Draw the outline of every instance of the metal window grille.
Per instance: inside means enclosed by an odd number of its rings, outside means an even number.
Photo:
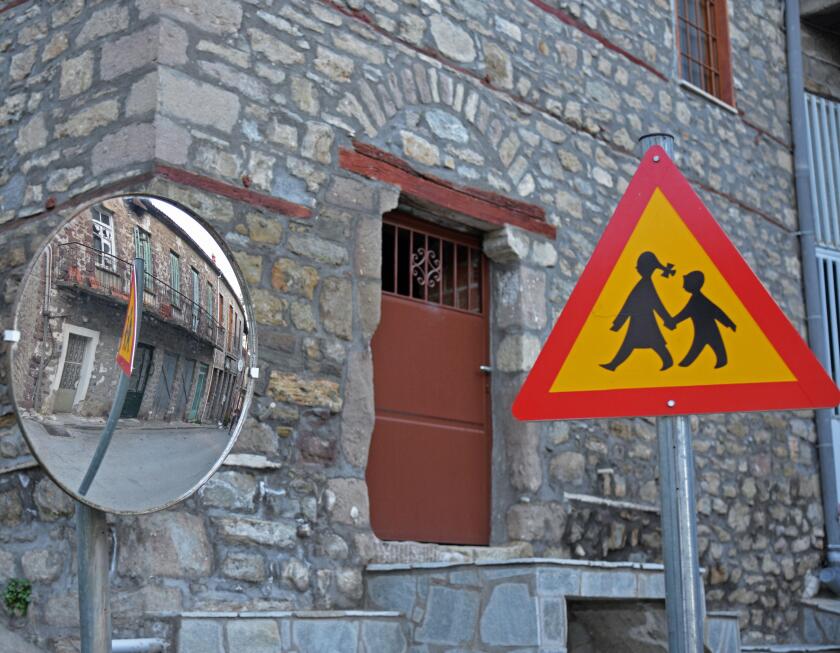
[[[810,156],[810,188],[815,227],[815,238],[820,245],[832,248],[840,249],[840,103],[829,100],[806,92],[805,97]]]
[[[719,33],[721,32],[718,25],[719,8],[716,4],[723,0],[676,0],[677,10],[677,23],[680,53],[680,68],[683,79],[717,97],[721,97],[722,93]]]
[[[69,390],[76,390],[78,386],[81,376],[81,369],[88,338],[70,332],[68,339],[63,369],[59,384],[59,388]]]
[[[483,258],[480,249],[469,244],[411,227],[385,222],[383,226],[383,251],[382,266],[383,292],[455,309],[476,313],[482,313]]]

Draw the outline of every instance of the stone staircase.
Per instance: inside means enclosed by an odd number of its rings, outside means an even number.
[[[634,653],[661,651],[667,642],[664,571],[661,565],[526,558],[518,560],[406,564],[368,565],[366,581],[366,607],[380,610],[388,606],[406,615],[408,642],[418,651],[433,653],[440,651],[516,651],[520,653],[559,653],[603,650],[603,617],[607,611]],[[598,616],[599,628],[588,629],[585,619],[575,619],[575,606],[578,601],[588,609],[601,606],[605,612]],[[566,648],[571,640],[576,645],[572,648]],[[729,649],[717,649],[722,653],[729,653]]]
[[[183,612],[174,619],[174,653],[325,653],[440,653],[481,651],[485,653],[591,653],[660,653],[667,648],[667,626],[664,601],[664,571],[662,565],[530,558],[523,559],[379,564],[367,566],[365,604],[362,610],[315,611]],[[801,635],[803,645],[741,644],[737,612],[708,612],[705,627],[705,650],[709,653],[782,653],[840,651],[840,646],[825,643],[840,640],[840,601],[825,599],[805,600]]]

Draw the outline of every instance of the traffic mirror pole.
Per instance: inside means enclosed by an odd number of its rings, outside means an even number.
[[[112,653],[112,627],[109,584],[109,541],[106,513],[77,501],[76,506],[76,525],[81,653]],[[120,368],[120,377],[108,419],[79,490],[80,495],[86,494],[102,463],[121,414],[130,380],[130,375]],[[134,298],[136,308],[135,317],[135,332],[139,332],[144,296],[144,260],[136,257],[133,264],[133,272],[135,281]],[[136,349],[136,340],[131,347]],[[133,310],[129,302],[128,311]]]
[[[668,628],[668,653],[703,653],[704,637],[704,607],[697,541],[694,461],[691,436],[690,417],[682,416],[660,416],[656,419],[659,454],[662,545],[665,570],[666,607]],[[655,145],[660,145],[672,159],[675,139],[669,134],[658,133],[641,136],[640,141],[643,152]]]
[[[111,653],[112,634],[109,583],[109,540],[106,513],[77,501],[76,513],[79,604],[81,653]]]

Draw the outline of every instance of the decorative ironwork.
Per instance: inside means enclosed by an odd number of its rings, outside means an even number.
[[[472,238],[458,235],[452,236],[431,226],[428,232],[418,227],[384,222],[383,227],[383,251],[382,266],[383,292],[390,293],[436,305],[476,313],[483,312],[482,300],[484,264],[481,252]]]
[[[435,288],[440,281],[441,273],[441,262],[435,251],[421,247],[413,253],[412,272],[413,278],[422,286],[428,285],[429,288]]]

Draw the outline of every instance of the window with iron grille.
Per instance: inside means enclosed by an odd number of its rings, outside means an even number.
[[[475,313],[482,313],[483,258],[480,249],[466,242],[461,242],[411,227],[385,222],[383,228],[382,288],[384,292],[443,306]]]
[[[683,80],[730,105],[734,105],[726,0],[675,0],[677,9],[677,35],[680,73]]]
[[[113,216],[106,212],[94,208],[92,221],[93,243],[93,247],[97,251],[95,264],[99,267],[112,272],[116,269],[114,233],[113,228]]]

